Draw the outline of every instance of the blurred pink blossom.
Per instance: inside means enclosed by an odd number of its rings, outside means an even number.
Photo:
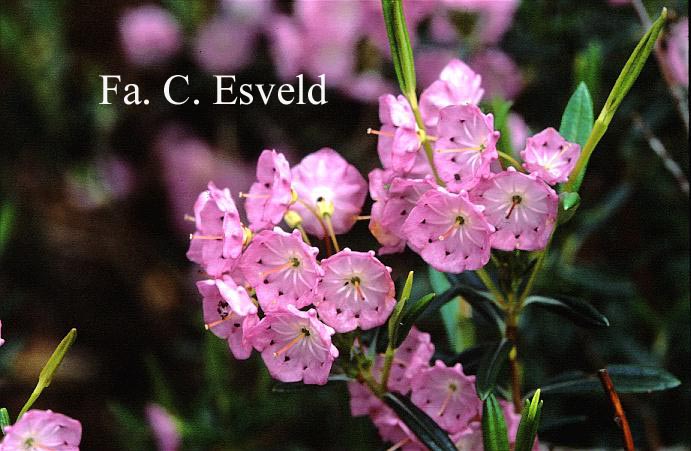
[[[255,27],[221,17],[216,17],[202,26],[195,39],[194,48],[194,56],[199,65],[208,72],[214,74],[234,71],[243,67],[250,63],[252,59],[256,42],[258,35]]]
[[[496,48],[492,48],[475,55],[469,64],[474,70],[482,76],[482,86],[485,90],[485,95],[488,100],[494,97],[500,97],[506,99],[515,99],[523,88],[523,79],[519,69],[514,61],[504,52]]]
[[[147,5],[127,10],[119,20],[120,38],[126,58],[131,63],[138,66],[145,66],[161,64],[168,60],[180,50],[182,37],[180,28],[176,20],[167,10],[155,5]]]
[[[685,17],[674,25],[671,29],[667,38],[666,60],[672,75],[677,83],[688,88],[689,80],[689,46],[688,23],[688,17]]]
[[[158,451],[176,451],[180,449],[182,440],[176,426],[175,421],[168,411],[158,404],[151,403],[146,406],[145,412],[147,420],[153,432]]]

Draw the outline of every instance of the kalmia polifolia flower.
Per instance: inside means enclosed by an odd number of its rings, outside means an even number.
[[[347,248],[320,262],[325,275],[318,283],[314,303],[321,319],[340,333],[349,332],[358,328],[365,330],[385,324],[396,302],[394,285],[390,275],[391,268],[384,266],[375,256],[374,251],[364,252],[354,252]]]
[[[470,189],[479,182],[480,178],[489,174],[492,161],[497,160],[498,155],[496,146],[500,133],[494,130],[494,122],[492,113],[485,115],[477,106],[470,104],[464,105],[447,107],[441,110],[437,130],[438,139],[435,144],[435,160],[440,176],[444,181],[448,189],[455,192],[465,189]]]
[[[558,209],[558,196],[546,183],[535,175],[528,175],[518,172],[511,167],[506,171],[496,174],[480,182],[471,192],[473,202],[485,206],[484,215],[491,224],[496,228],[496,232],[492,235],[492,248],[509,251],[516,249],[530,251],[544,249],[554,227]]]
[[[397,97],[387,93],[379,98],[379,115],[382,126],[378,134],[378,152],[383,165],[399,173],[407,173],[413,168],[421,143],[415,118],[408,100],[402,94]]]
[[[212,280],[205,280],[197,282],[197,287],[203,299],[203,314],[206,328],[219,337],[227,341],[232,352],[236,359],[246,359],[251,355],[252,347],[245,335],[248,330],[258,322],[257,308],[251,300],[244,287],[237,286],[231,277],[225,275],[223,278]]]
[[[403,231],[407,238],[424,260],[436,269],[445,272],[457,273],[481,268],[488,262],[490,254],[490,237],[495,228],[483,216],[483,207],[471,203],[465,190],[459,194],[451,193],[442,188],[427,191],[422,195],[404,223]]]
[[[527,139],[525,150],[521,151],[521,156],[524,162],[523,166],[532,174],[536,174],[539,178],[552,185],[557,183],[566,182],[575,166],[580,153],[580,145],[566,141],[555,129],[550,127]]]
[[[444,429],[453,435],[464,429],[470,420],[480,414],[482,408],[482,404],[475,391],[474,376],[466,376],[463,372],[461,365],[457,364],[453,367],[447,367],[442,361],[437,361],[433,366],[417,373],[413,378],[411,383],[412,391],[411,398],[412,402],[425,412]]]
[[[297,310],[294,306],[288,305],[285,309],[267,312],[265,317],[254,327],[248,332],[248,337],[256,349],[260,351],[263,359],[272,377],[283,382],[295,382],[302,381],[306,384],[315,384],[322,385],[326,383],[334,359],[338,357],[338,351],[331,341],[331,336],[336,332],[331,328],[318,320],[316,310],[312,309],[306,312]]]
[[[284,155],[273,150],[264,150],[258,159],[256,172],[257,180],[251,187],[245,201],[245,208],[251,229],[255,232],[266,228],[270,228],[280,223],[292,202],[291,179],[290,167]]]
[[[182,36],[180,28],[173,16],[166,10],[158,6],[152,5],[147,5],[126,11],[119,21],[120,37],[125,55],[131,63],[140,66],[160,64],[172,57],[180,49],[182,42]]]
[[[153,433],[157,446],[158,451],[178,451],[181,447],[182,439],[178,430],[175,419],[166,409],[159,405],[151,403],[146,406],[145,411],[146,418]]]
[[[684,17],[679,22],[672,26],[666,41],[667,47],[665,54],[666,58],[671,74],[677,83],[687,88],[689,84],[689,44],[688,21],[688,17]]]
[[[482,76],[482,83],[487,98],[492,98],[499,97],[510,100],[515,99],[522,90],[524,85],[524,81],[520,71],[516,64],[509,55],[498,49],[488,49],[474,56],[470,62],[471,67]]]
[[[209,182],[207,191],[202,192],[195,203],[194,208],[196,231],[191,237],[191,241],[187,256],[192,261],[201,265],[210,276],[218,276],[233,269],[237,259],[241,254],[246,235],[236,207],[229,190],[217,188],[213,182]]]
[[[386,406],[384,406],[372,415],[372,420],[380,435],[383,441],[392,443],[394,445],[388,450],[417,451],[428,451],[427,447],[421,443],[417,437],[400,418],[396,415],[394,411]]]
[[[328,222],[332,223],[334,234],[345,234],[354,224],[364,203],[367,193],[367,183],[355,167],[351,165],[339,154],[334,149],[324,148],[318,151],[308,155],[296,166],[292,167],[292,185],[298,197],[298,201],[291,206],[291,210],[295,211],[302,217],[305,230],[312,235],[322,238],[328,234]]]
[[[247,281],[255,289],[258,301],[265,312],[272,311],[290,305],[302,308],[312,303],[314,295],[313,291],[323,272],[316,259],[318,249],[305,244],[298,229],[289,234],[277,227],[272,230],[265,230],[255,236],[241,258],[240,265]]]
[[[408,335],[399,347],[396,349],[387,385],[389,389],[406,395],[410,390],[411,386],[411,379],[422,370],[428,367],[434,353],[435,348],[428,333],[422,332],[413,326]],[[376,378],[379,378],[383,367],[384,360],[383,356],[379,356],[376,361],[373,372]]]
[[[397,253],[403,251],[406,243],[406,239],[402,229],[405,220],[414,207],[417,201],[423,193],[436,186],[431,177],[416,179],[399,177],[392,171],[376,169],[369,173],[370,195],[375,202],[372,206],[369,229],[382,246],[379,250],[379,254]]]
[[[28,410],[15,424],[4,429],[4,438],[0,444],[0,451],[42,451],[46,450],[57,451],[78,451],[82,433],[82,427],[80,422],[65,415],[48,410]]]
[[[439,116],[439,111],[447,106],[469,104],[478,104],[484,93],[481,84],[483,78],[460,60],[454,59],[447,64],[441,72],[439,79],[423,91],[420,97],[420,111],[427,127],[436,127]]]

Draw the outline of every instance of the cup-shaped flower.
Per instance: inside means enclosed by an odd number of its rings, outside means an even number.
[[[0,444],[0,451],[36,450],[67,451],[78,451],[82,433],[82,427],[80,422],[65,415],[48,410],[29,410],[13,425],[4,429],[4,438]]]
[[[378,139],[378,151],[383,165],[401,174],[408,172],[413,168],[421,143],[420,137],[417,132],[417,126],[414,114],[408,101],[402,94],[397,97],[390,94],[379,96],[379,115],[382,125]]]
[[[316,285],[323,272],[316,259],[318,249],[305,244],[299,231],[295,230],[290,234],[277,227],[272,230],[264,230],[255,236],[241,258],[240,266],[247,281],[255,289],[258,301],[265,312],[276,310],[289,304],[301,308],[312,303]]]
[[[427,127],[436,127],[439,119],[439,112],[442,108],[453,105],[478,104],[484,94],[484,90],[481,86],[482,77],[460,60],[454,59],[447,64],[441,72],[439,78],[423,91],[420,97],[420,111]]]
[[[306,384],[315,384],[322,385],[326,383],[334,359],[338,357],[338,349],[332,344],[331,337],[335,331],[317,319],[317,312],[313,308],[306,312],[298,310],[291,304],[282,310],[267,312],[265,317],[248,332],[248,338],[260,353],[272,377],[284,382],[295,382],[302,381]]]
[[[474,376],[466,376],[463,372],[461,365],[457,364],[453,367],[447,367],[442,361],[437,361],[434,366],[419,372],[412,380],[411,384],[412,388],[411,398],[412,402],[424,411],[444,429],[451,434],[457,433],[464,429],[473,418],[481,412],[482,404],[475,391]]]
[[[497,229],[492,236],[491,246],[497,249],[509,251],[516,249],[532,251],[544,248],[554,227],[558,209],[558,197],[554,190],[534,174],[528,175],[517,172],[512,167],[507,170],[494,175],[480,182],[471,192],[472,201],[485,207],[484,214],[488,221]]]
[[[371,232],[383,247],[379,249],[379,254],[384,254],[400,252],[405,248],[406,239],[402,229],[405,220],[422,194],[436,186],[431,177],[417,179],[398,177],[393,171],[376,169],[369,173],[370,189],[370,195],[375,201],[372,206],[369,227]]]
[[[437,131],[438,139],[435,144],[436,155],[435,160],[440,176],[446,184],[447,189],[454,192],[470,189],[479,182],[480,178],[489,174],[491,162],[498,158],[496,145],[501,133],[494,130],[493,114],[483,114],[479,107],[469,104],[465,105],[446,107],[440,111]]]
[[[550,185],[567,181],[577,162],[580,152],[580,145],[566,141],[555,129],[550,127],[527,139],[525,150],[521,151],[521,156],[524,162],[523,166],[532,174],[535,174]]]
[[[245,337],[246,331],[258,321],[257,309],[244,288],[236,285],[234,281],[227,275],[220,279],[198,281],[197,286],[203,300],[203,315],[206,328],[219,337],[227,340],[232,353],[236,359],[246,359],[251,355],[252,347]]]
[[[213,182],[209,182],[207,191],[202,192],[198,197],[195,203],[194,208],[196,231],[192,236],[187,256],[190,260],[201,265],[209,275],[218,276],[231,270],[235,266],[236,260],[242,252],[244,236],[244,230],[236,207],[229,190],[217,188]]]
[[[421,443],[417,437],[400,418],[396,415],[394,411],[386,406],[384,406],[372,414],[372,420],[377,429],[382,440],[394,444],[388,449],[407,451],[428,451],[427,447]]]
[[[465,190],[458,194],[451,193],[442,188],[438,188],[426,192],[422,195],[404,223],[403,231],[410,244],[416,248],[423,259],[437,270],[445,272],[458,273],[468,270],[479,269],[488,262],[490,253],[490,237],[495,228],[483,216],[483,207],[471,203]]]
[[[303,226],[308,233],[322,238],[328,234],[324,221],[324,215],[328,215],[335,234],[345,234],[354,224],[357,216],[360,212],[367,194],[367,184],[365,180],[355,167],[351,165],[339,154],[334,149],[324,148],[318,151],[306,156],[298,165],[292,168],[293,188],[298,196],[298,202],[292,205],[291,209],[299,213],[303,219]]]
[[[263,229],[270,228],[280,223],[292,200],[290,167],[284,155],[273,150],[264,150],[257,161],[257,181],[253,183],[248,194],[246,195],[245,208],[251,229],[256,232]]]
[[[317,285],[314,303],[321,319],[341,334],[359,328],[365,330],[385,324],[396,302],[394,284],[390,275],[391,268],[385,266],[375,256],[374,251],[364,252],[354,252],[347,248],[320,262],[325,275]]]
[[[409,393],[411,386],[411,379],[422,370],[429,367],[429,363],[434,353],[435,348],[428,333],[422,332],[413,326],[408,335],[394,353],[394,358],[387,385],[390,390],[405,394]],[[383,356],[379,356],[376,360],[373,372],[378,379],[383,368],[384,360]]]

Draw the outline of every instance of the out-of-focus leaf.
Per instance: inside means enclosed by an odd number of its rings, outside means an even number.
[[[535,392],[531,400],[525,402],[515,440],[514,451],[530,451],[533,447],[540,422],[543,402],[540,399],[540,391],[538,388]]]
[[[12,230],[14,222],[15,214],[15,210],[13,204],[7,202],[0,205],[0,256],[1,256],[8,241],[11,235]]]
[[[208,393],[211,402],[215,404],[219,412],[225,417],[230,417],[232,410],[232,399],[231,394],[227,387],[230,382],[228,359],[228,350],[227,343],[223,340],[218,339],[215,335],[209,333],[205,334],[204,351],[204,365],[205,387],[208,387]]]
[[[110,403],[108,409],[114,419],[117,430],[122,431],[122,434],[118,434],[119,444],[123,450],[134,451],[139,451],[143,449],[149,449],[150,445],[149,440],[150,434],[148,426],[144,420],[139,418],[122,405],[117,403]]]
[[[73,328],[60,342],[43,368],[40,373],[38,382],[30,397],[25,404],[18,415],[17,420],[27,411],[28,411],[41,394],[43,390],[49,386],[53,378],[69,349],[77,338],[77,330]]]
[[[353,379],[343,374],[335,374],[329,376],[326,384],[322,385],[308,384],[301,382],[277,382],[272,386],[271,391],[278,393],[296,393],[333,386],[334,384],[351,381]]]
[[[602,46],[599,42],[593,41],[589,43],[587,48],[576,55],[574,62],[574,69],[575,79],[586,84],[588,90],[596,102],[599,97],[600,87],[600,75],[602,66],[603,52]]]
[[[476,378],[476,390],[481,400],[487,400],[496,384],[497,378],[502,368],[508,357],[513,345],[510,341],[503,339],[487,351],[480,361]]]
[[[502,409],[498,401],[494,395],[490,394],[484,402],[483,407],[482,422],[483,442],[485,451],[510,451],[506,425]]]
[[[168,411],[175,412],[174,405],[173,391],[168,383],[165,375],[155,357],[149,354],[145,359],[145,364],[149,379],[153,387],[153,392],[154,400]]]
[[[680,385],[680,380],[661,368],[632,365],[612,365],[607,367],[608,372],[618,393],[648,393],[670,389]],[[602,387],[600,381],[595,375],[573,372],[558,376],[552,380],[548,381],[540,388],[543,395],[548,394],[552,395],[561,394],[602,394]],[[534,393],[530,392],[526,397],[530,397]]]
[[[398,348],[407,336],[415,322],[429,305],[434,298],[436,293],[429,293],[428,295],[424,296],[413,304],[411,307],[404,312],[398,326],[394,343],[394,348]]]
[[[586,301],[574,298],[566,298],[556,299],[537,295],[533,295],[526,298],[524,306],[533,305],[541,307],[568,318],[578,325],[586,327],[609,327],[609,320]]]
[[[494,128],[500,132],[500,138],[498,145],[499,150],[511,156],[515,156],[511,140],[511,131],[508,125],[508,116],[513,102],[505,100],[499,97],[496,97],[491,100],[490,107],[494,117]]]
[[[469,375],[476,375],[479,369],[480,363],[483,357],[495,347],[497,343],[484,343],[468,348],[454,356],[448,356],[444,358],[440,358],[449,366],[452,366],[459,362],[462,365],[464,374]]]
[[[583,148],[592,130],[594,118],[592,99],[585,83],[581,82],[576,89],[569,100],[562,116],[559,132],[567,141],[577,143]]]
[[[400,419],[404,422],[423,444],[424,444],[432,451],[456,451],[456,447],[450,439],[447,433],[433,420],[424,412],[417,407],[406,397],[397,393],[387,392],[382,397],[383,401],[396,412]]]
[[[461,305],[458,298],[450,302],[448,302],[440,307],[440,314],[450,346],[455,352],[459,352],[474,342],[474,326],[471,321],[461,313]],[[442,293],[448,290],[451,286],[447,275],[436,270],[428,265],[429,279],[433,289],[437,293]]]

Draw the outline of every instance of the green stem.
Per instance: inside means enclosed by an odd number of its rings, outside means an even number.
[[[608,127],[603,117],[604,109],[603,110],[595,123],[586,143],[583,148],[570,178],[563,188],[563,192],[575,192],[579,189],[590,157],[602,137],[605,133]]]
[[[384,357],[384,363],[382,371],[381,388],[381,392],[386,392],[391,369],[394,357],[394,350],[390,342],[386,350]]]
[[[525,172],[523,168],[519,162],[513,157],[507,153],[501,151],[497,151],[499,156],[508,162],[515,167],[518,171],[523,172]]]
[[[501,292],[496,286],[491,278],[487,272],[484,268],[481,268],[475,271],[476,274],[494,297],[496,301],[500,303],[501,305],[506,306],[507,304],[505,297],[503,296]]]
[[[415,118],[418,129],[421,131],[422,139],[422,143],[430,168],[437,184],[441,186],[445,186],[445,184],[439,175],[434,160],[434,153],[429,140],[427,137],[426,128],[420,112],[416,96],[413,92],[408,98],[410,104]]]

